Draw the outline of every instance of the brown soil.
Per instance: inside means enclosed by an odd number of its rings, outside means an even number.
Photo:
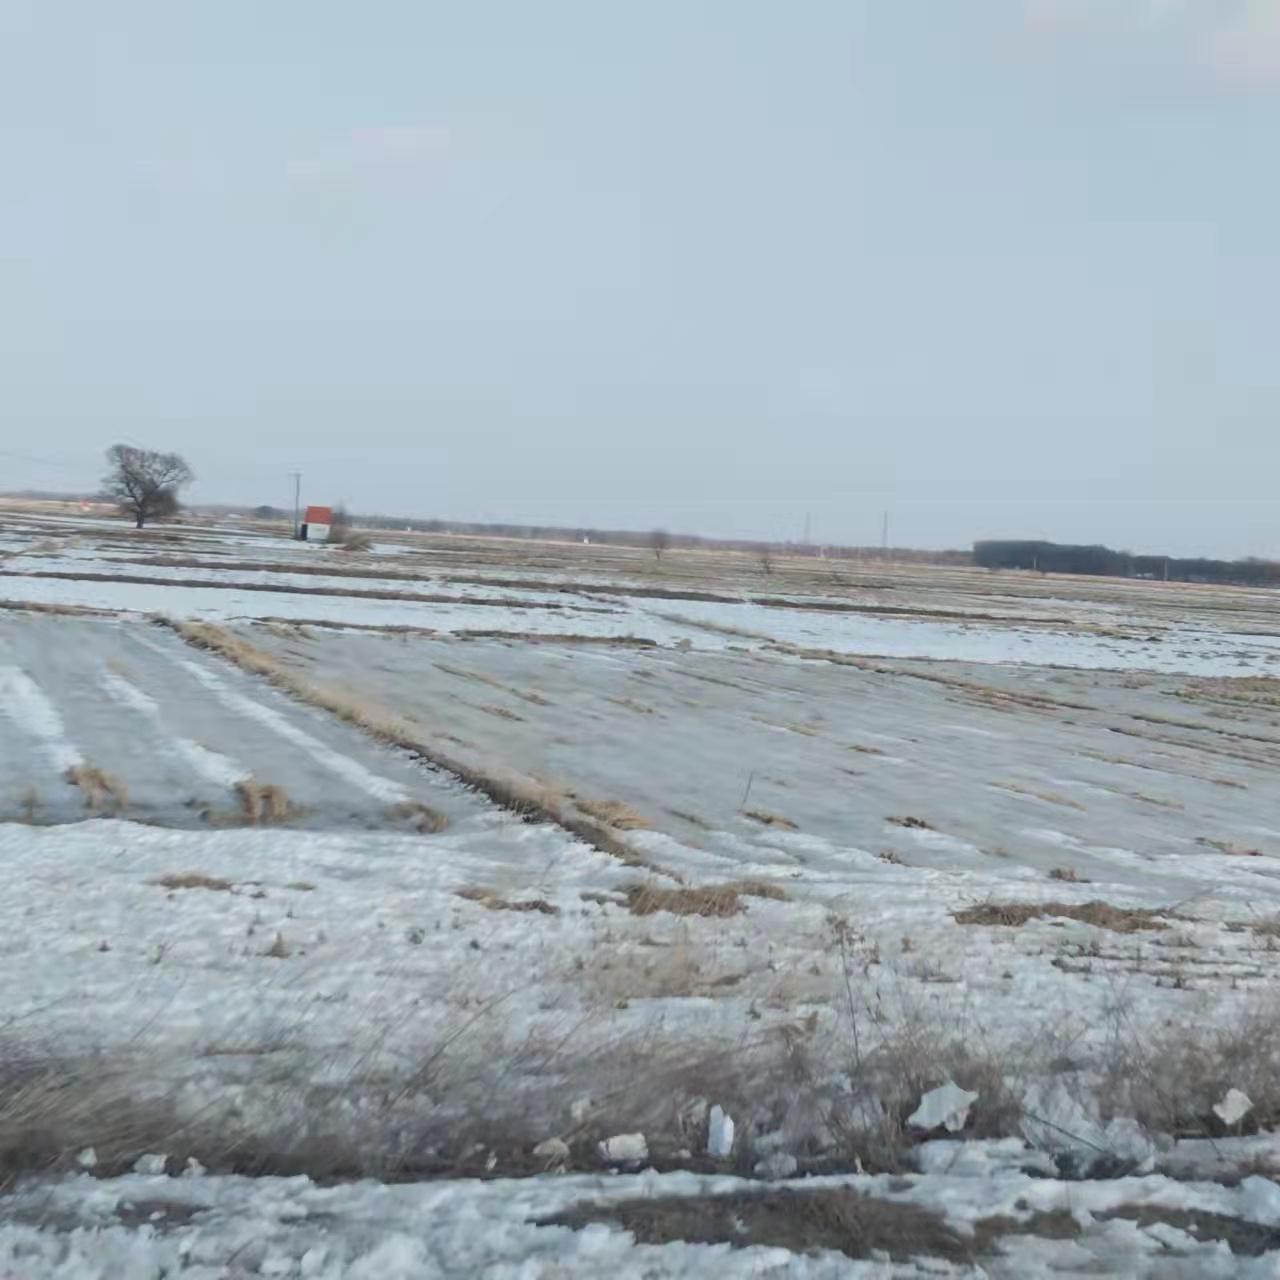
[[[955,1261],[970,1261],[974,1245],[953,1231],[941,1216],[913,1204],[872,1199],[847,1187],[806,1192],[784,1189],[739,1194],[640,1199],[609,1204],[584,1203],[537,1224],[582,1229],[594,1223],[608,1223],[629,1232],[641,1245],[661,1245],[669,1243],[728,1244],[736,1248],[759,1246],[781,1248],[801,1254],[820,1249],[838,1251],[853,1259],[866,1259],[879,1252],[901,1263],[919,1256],[940,1257]]]

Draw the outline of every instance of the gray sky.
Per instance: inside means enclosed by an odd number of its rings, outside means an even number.
[[[818,539],[875,542],[886,509],[898,543],[957,546],[990,534],[1100,540],[1139,549],[1280,556],[1280,253],[1280,0],[539,0],[270,0],[0,0],[0,488],[87,484],[113,440],[184,451],[200,478],[195,499],[287,503],[292,469],[306,471],[305,498],[417,515],[799,537],[808,510]]]

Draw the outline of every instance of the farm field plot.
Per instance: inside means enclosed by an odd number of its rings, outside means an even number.
[[[740,847],[809,876],[838,876],[852,848],[878,853],[888,848],[910,865],[1012,876],[1069,866],[1081,875],[1185,894],[1218,891],[1246,897],[1274,892],[1280,841],[1273,780],[1280,761],[1280,684],[1088,673],[948,664],[831,663],[762,652],[703,653],[666,649],[604,649],[324,632],[289,638],[247,627],[240,634],[318,684],[348,687],[372,703],[410,713],[423,732],[447,732],[475,755],[538,776],[554,791],[624,802],[636,843],[657,853],[668,838],[721,855],[728,869]]]
[[[0,856],[3,866],[0,1084],[21,1089],[35,1180],[0,1198],[0,1275],[158,1276],[190,1262],[214,1276],[393,1277],[531,1274],[884,1276],[1237,1275],[1272,1264],[1280,1246],[1279,1140],[1280,697],[1271,596],[906,567],[753,566],[747,559],[433,538],[341,554],[243,530],[171,526],[139,540],[118,526],[21,518],[0,529]],[[0,1185],[15,1158],[0,1122]]]
[[[168,826],[226,825],[241,822],[284,823],[314,827],[385,826],[429,802],[447,816],[463,817],[477,808],[453,781],[410,765],[354,731],[181,644],[171,633],[144,623],[6,612],[0,615],[0,788],[5,816],[39,823],[72,821],[82,816],[122,815]]]
[[[693,553],[655,561],[634,550],[554,544],[533,551],[525,544],[436,537],[378,544],[361,554],[303,545],[277,535],[228,533],[202,527],[142,531],[102,528],[104,522],[41,524],[27,519],[0,527],[0,597],[49,607],[149,613],[222,621],[253,619],[371,629],[414,629],[460,635],[562,636],[715,649],[772,645],[886,657],[1188,673],[1206,676],[1263,675],[1280,670],[1280,625],[1267,593],[1131,584],[1127,593],[1115,584],[920,567],[854,566],[805,558],[782,562],[766,576],[747,557]]]

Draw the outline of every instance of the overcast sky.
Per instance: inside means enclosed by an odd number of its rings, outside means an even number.
[[[1139,549],[1280,556],[1280,0],[467,0],[0,0],[0,488],[88,485],[114,440],[184,452],[199,477],[193,499],[288,503],[293,469],[306,472],[304,499],[416,515],[799,538],[809,511],[816,540],[877,542],[884,510],[896,543],[939,547],[1002,534],[1097,540]]]

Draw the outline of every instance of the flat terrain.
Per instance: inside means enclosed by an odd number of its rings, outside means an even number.
[[[0,843],[7,1054],[57,1082],[55,1170],[92,1145],[103,1177],[47,1182],[0,1204],[0,1270],[51,1277],[76,1225],[105,1231],[101,1259],[76,1254],[79,1276],[118,1275],[126,1254],[158,1270],[200,1236],[213,1275],[474,1275],[536,1257],[535,1276],[642,1275],[1262,1275],[1280,1253],[1280,1159],[1280,1024],[1273,997],[1280,954],[1280,601],[1260,591],[737,555],[383,534],[364,552],[302,546],[248,521],[134,531],[113,520],[30,508],[0,510]],[[883,1219],[799,1239],[774,1233],[766,1199],[733,1209],[750,1240],[695,1236],[717,1213],[641,1214],[627,1200],[752,1195],[780,1185],[801,1195],[832,1186],[865,1197]],[[576,1176],[511,1183],[321,1189],[252,1176],[536,1175],[564,1167]],[[353,1221],[321,1246],[310,1227],[269,1229],[235,1206],[261,1194],[287,1218]],[[160,1151],[219,1175],[178,1184],[154,1171],[118,1177],[140,1153]],[[481,1243],[411,1225],[435,1211],[507,1223]],[[908,1119],[943,1084],[972,1094],[953,1122]],[[105,1134],[75,1117],[112,1115],[124,1103],[166,1123]],[[172,1226],[140,1235],[128,1205],[155,1200]],[[644,1155],[617,1159],[598,1143],[640,1133]],[[736,1123],[726,1147],[707,1110],[718,1103]]]
[[[9,613],[0,616],[0,793],[6,797],[7,816],[45,823],[125,811],[136,820],[168,826],[221,825],[242,819],[237,786],[276,787],[282,794],[273,821],[327,830],[392,826],[417,805],[427,804],[458,820],[478,808],[451,777],[420,768],[380,748],[361,734],[184,645],[171,631],[127,620]],[[102,769],[123,788],[121,804],[106,794],[96,799],[66,777],[77,764]]]

